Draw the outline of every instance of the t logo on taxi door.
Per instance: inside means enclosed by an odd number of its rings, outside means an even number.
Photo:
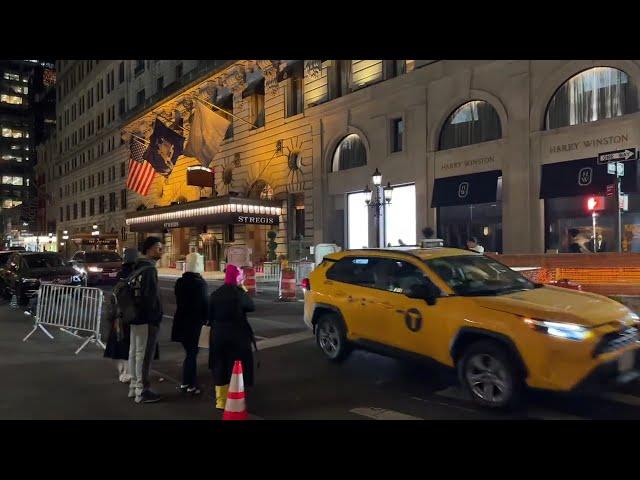
[[[405,323],[408,329],[412,331],[412,332],[416,332],[420,330],[422,326],[422,316],[419,310],[413,308],[405,311]]]

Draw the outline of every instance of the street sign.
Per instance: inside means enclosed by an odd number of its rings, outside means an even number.
[[[611,184],[606,186],[606,196],[609,197],[613,197],[614,195],[615,189],[615,185],[613,184]]]
[[[620,209],[624,211],[628,211],[628,195],[626,194],[621,194],[619,197],[619,201]]]
[[[619,177],[624,176],[624,164],[621,162],[609,162],[611,163],[607,163],[607,170],[608,174],[616,175]]]
[[[631,148],[627,149],[598,154],[598,164],[606,163],[619,160],[624,161],[630,160],[636,158],[636,148]]]

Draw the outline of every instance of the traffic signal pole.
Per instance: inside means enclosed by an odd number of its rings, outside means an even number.
[[[621,177],[616,172],[616,192],[615,196],[616,200],[616,220],[617,242],[617,250],[619,253],[622,252],[622,225],[621,212],[620,197],[622,193],[621,190]]]
[[[594,252],[592,253],[597,253],[597,248],[596,229],[596,218],[597,214],[594,210],[594,212],[592,212],[592,219],[593,239],[593,243],[594,247],[593,248]]]

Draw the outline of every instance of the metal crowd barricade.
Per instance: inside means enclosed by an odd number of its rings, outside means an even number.
[[[314,262],[310,261],[300,261],[295,263],[294,269],[296,273],[296,285],[300,285],[303,279],[308,277],[313,270],[315,266]]]
[[[263,271],[261,275],[256,275],[256,280],[263,282],[279,282],[280,278],[280,262],[264,262],[263,267]]]
[[[59,327],[62,331],[83,339],[77,332],[83,332],[91,334],[75,353],[77,354],[90,342],[96,343],[104,349],[106,348],[101,339],[100,325],[103,302],[103,292],[99,288],[70,286],[50,284],[43,284],[39,288],[36,313],[34,320],[34,327],[22,341],[25,341],[40,328],[50,339],[54,338],[44,326]]]

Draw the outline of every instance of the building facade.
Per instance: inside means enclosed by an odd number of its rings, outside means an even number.
[[[0,165],[0,232],[3,237],[2,242],[4,247],[21,244],[23,234],[30,234],[36,226],[37,201],[34,178],[34,166],[36,162],[35,146],[45,138],[55,123],[54,110],[54,99],[51,94],[55,80],[55,72],[53,64],[48,60],[5,60],[0,62],[0,154],[2,158]]]
[[[52,208],[55,214],[57,240],[61,251],[69,257],[75,250],[101,248],[120,249],[126,245],[127,235],[124,220],[131,199],[126,188],[128,149],[119,133],[123,118],[131,111],[144,108],[154,96],[165,95],[187,83],[210,68],[206,61],[170,60],[153,61],[147,60],[62,60],[57,62],[58,72],[57,103],[57,145],[52,177],[47,179],[47,189],[52,198]]]
[[[625,168],[621,189],[628,197],[628,208],[622,215],[622,251],[640,251],[640,198],[637,183],[637,143],[639,62],[635,61],[591,61],[306,60],[235,60],[222,65],[171,95],[161,96],[127,118],[122,127],[126,141],[132,134],[148,140],[156,118],[188,137],[194,103],[202,100],[233,122],[214,157],[205,160],[181,156],[169,177],[156,176],[148,196],[136,197],[125,222],[138,241],[150,232],[164,237],[170,262],[178,260],[192,250],[203,249],[209,261],[220,262],[231,247],[250,247],[254,263],[273,257],[269,231],[275,232],[275,254],[295,259],[308,255],[310,245],[332,241],[348,248],[418,243],[423,226],[431,226],[448,245],[463,247],[470,236],[476,236],[487,251],[510,253],[593,250],[593,223],[586,199],[596,196],[604,208],[597,213],[596,240],[598,252],[617,250],[615,197],[607,196],[615,177],[607,175],[606,153],[622,151]],[[382,174],[382,184],[392,188],[391,202],[377,209],[366,205],[375,170]],[[190,186],[189,172],[204,165],[215,172],[215,189]],[[274,223],[247,225],[241,213],[254,214],[255,222],[272,222],[273,207],[280,210]]]

